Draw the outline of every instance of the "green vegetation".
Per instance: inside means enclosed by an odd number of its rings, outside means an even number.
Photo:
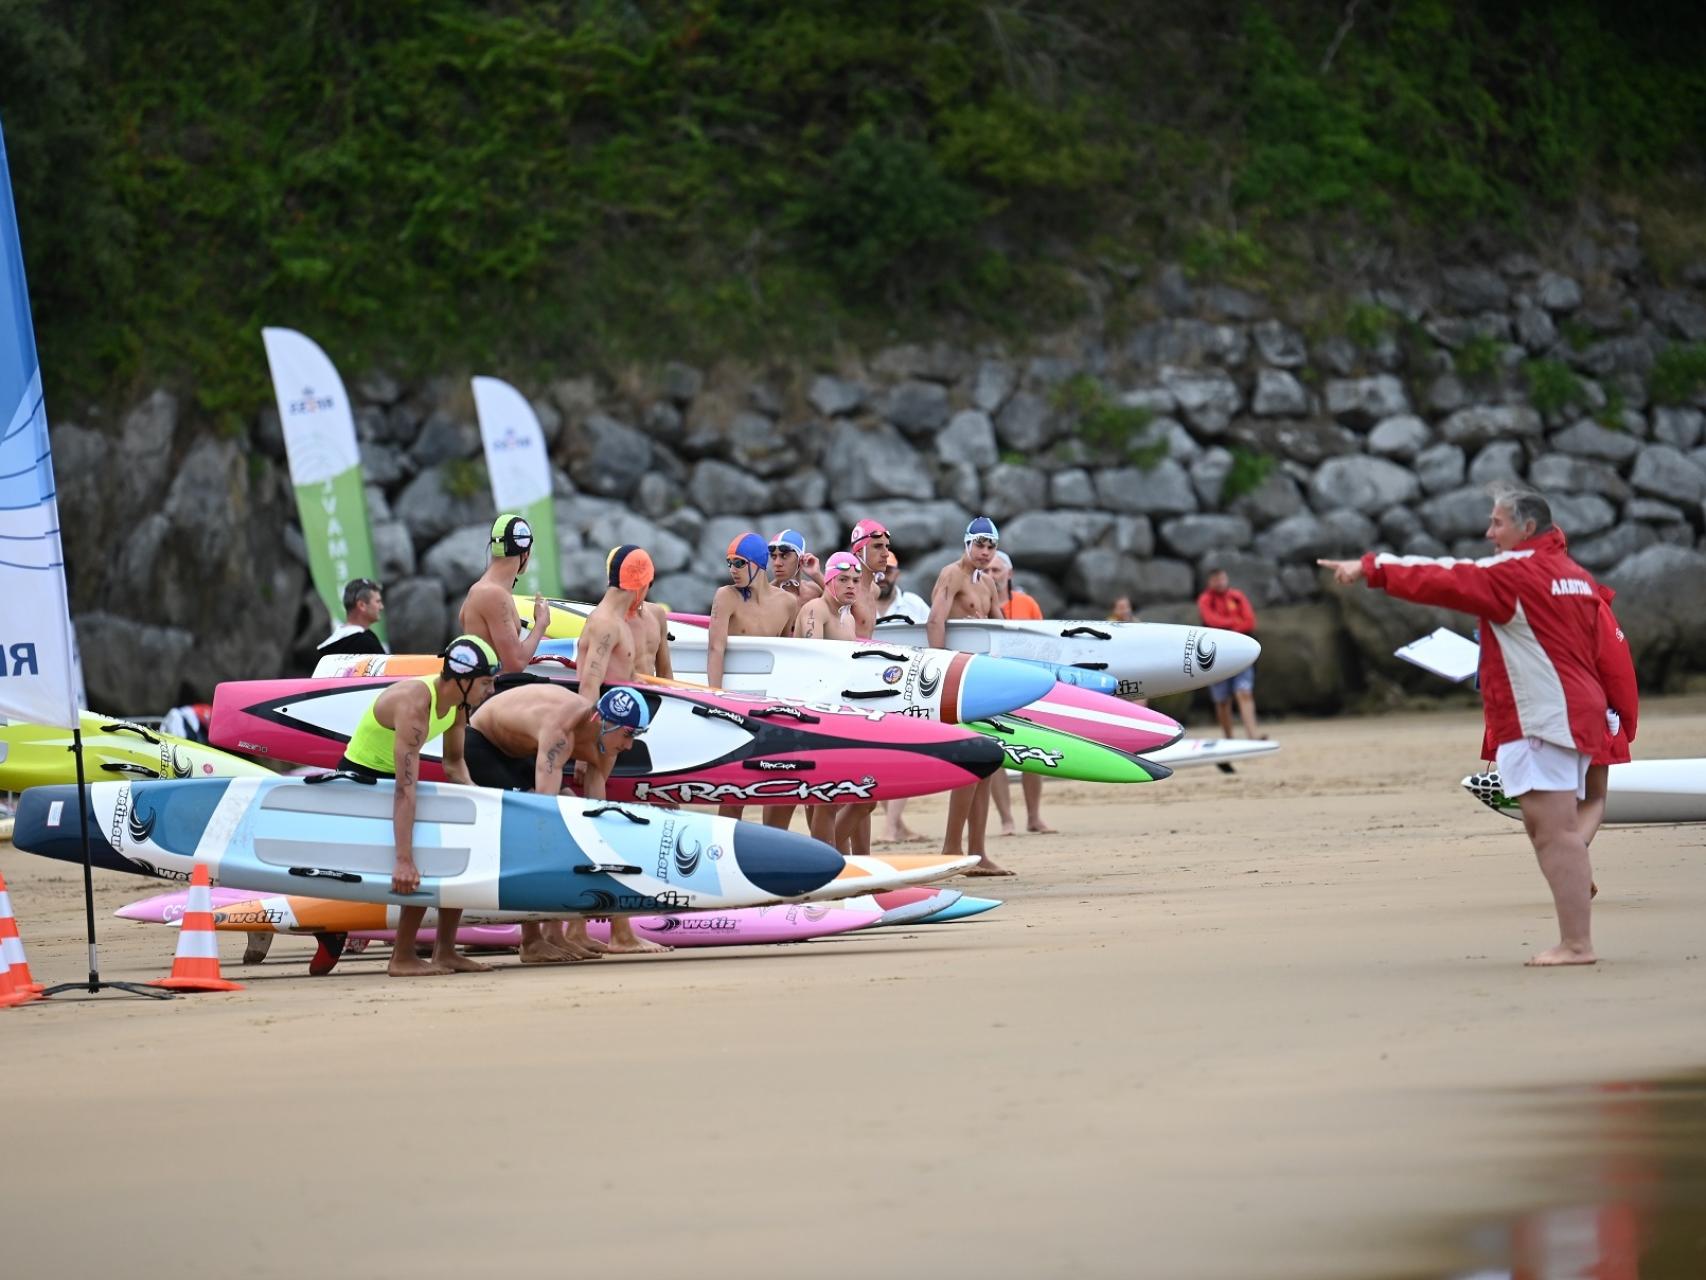
[[[1469,378],[1485,378],[1498,371],[1502,347],[1497,340],[1485,334],[1478,334],[1468,339],[1455,354],[1454,361],[1457,371]]]
[[[1651,391],[1655,400],[1662,404],[1679,404],[1687,402],[1706,389],[1706,343],[1669,346],[1656,357],[1650,380]]]
[[[1364,349],[1373,348],[1397,329],[1398,317],[1388,309],[1373,303],[1360,302],[1353,305],[1347,313],[1344,326],[1345,336]]]
[[[1271,455],[1236,445],[1231,449],[1232,465],[1223,484],[1221,492],[1222,503],[1226,504],[1255,490],[1268,478],[1275,464],[1275,458]]]
[[[1518,228],[1591,185],[1678,215],[1664,237],[1681,261],[1694,239],[1706,138],[1706,61],[1686,39],[1695,4],[1401,0],[1373,7],[1303,0],[1199,6],[1148,0],[873,0],[861,5],[778,5],[749,0],[529,0],[525,3],[199,0],[116,6],[0,0],[0,98],[51,405],[117,402],[158,381],[193,387],[204,418],[235,430],[269,398],[258,329],[276,323],[311,332],[348,373],[379,363],[404,376],[476,368],[512,373],[808,352],[917,335],[1027,334],[1071,320],[1086,307],[1085,277],[1114,278],[1117,315],[1131,266],[1173,257],[1203,277],[1306,280],[1343,227],[1454,237],[1476,221]]]
[[[471,459],[452,459],[443,464],[442,479],[445,492],[454,499],[467,500],[479,497],[488,492],[488,475],[483,461]]]
[[[1561,413],[1570,408],[1584,406],[1587,402],[1586,392],[1578,376],[1563,362],[1551,359],[1539,359],[1526,362],[1523,367],[1530,402],[1537,411],[1549,417]]]
[[[1623,417],[1627,406],[1623,392],[1613,384],[1606,387],[1606,401],[1594,416],[1598,424],[1610,430],[1624,431],[1628,429]]]
[[[1075,419],[1077,437],[1096,447],[1114,452],[1123,460],[1147,470],[1153,468],[1169,455],[1170,445],[1166,437],[1148,431],[1156,417],[1152,411],[1140,406],[1126,406],[1115,403],[1098,380],[1087,374],[1077,374],[1056,385],[1051,398],[1055,409]]]

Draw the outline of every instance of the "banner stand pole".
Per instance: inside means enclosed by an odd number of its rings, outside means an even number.
[[[75,755],[83,861],[89,972],[86,982],[65,983],[46,988],[41,994],[44,999],[66,991],[81,990],[95,996],[104,990],[118,990],[153,999],[172,999],[174,992],[126,982],[109,982],[99,979],[92,883],[92,857],[88,831],[89,815],[80,727],[73,727],[73,749]]]

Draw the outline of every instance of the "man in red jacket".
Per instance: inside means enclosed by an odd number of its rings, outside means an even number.
[[[1476,561],[1366,554],[1358,561],[1318,561],[1346,585],[1362,580],[1401,599],[1460,610],[1480,618],[1480,677],[1488,741],[1493,743],[1505,793],[1518,800],[1539,864],[1552,892],[1559,921],[1560,943],[1529,958],[1529,965],[1591,964],[1596,960],[1591,941],[1591,863],[1579,828],[1577,802],[1584,797],[1588,765],[1605,751],[1608,701],[1596,663],[1601,641],[1601,601],[1597,582],[1567,555],[1563,534],[1553,526],[1549,504],[1533,491],[1508,486],[1495,491],[1487,534],[1499,553]]]
[[[1226,570],[1216,567],[1209,570],[1205,589],[1196,602],[1204,626],[1235,631],[1244,634],[1255,634],[1256,624],[1253,609],[1246,595],[1230,586]],[[1253,691],[1256,668],[1252,665],[1236,675],[1212,684],[1210,691],[1218,721],[1226,738],[1235,736],[1230,707],[1234,699],[1248,738],[1259,738]]]

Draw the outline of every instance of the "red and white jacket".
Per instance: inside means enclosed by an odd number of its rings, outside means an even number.
[[[1495,747],[1530,736],[1598,758],[1605,749],[1607,696],[1598,672],[1601,598],[1597,582],[1567,555],[1563,533],[1553,528],[1506,552],[1476,561],[1366,554],[1362,559],[1367,583],[1401,599],[1473,613],[1481,620],[1479,671],[1488,743]]]

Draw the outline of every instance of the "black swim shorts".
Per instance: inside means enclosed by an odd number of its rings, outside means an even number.
[[[464,734],[464,758],[473,784],[504,790],[531,792],[535,786],[536,757],[515,757],[501,751],[476,729],[469,727]]]

